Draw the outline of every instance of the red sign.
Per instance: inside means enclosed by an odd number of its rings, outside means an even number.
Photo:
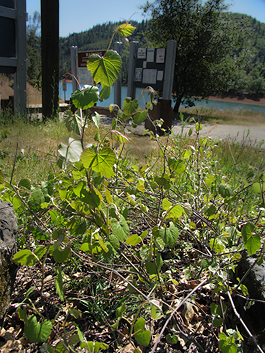
[[[67,87],[66,80],[64,80],[62,81],[63,91],[67,91]]]
[[[90,51],[82,52],[78,52],[78,67],[86,67],[87,65],[88,58],[93,54],[96,54],[102,57],[105,55],[106,51],[104,50],[92,50]]]

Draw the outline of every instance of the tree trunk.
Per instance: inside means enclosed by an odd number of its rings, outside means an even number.
[[[173,114],[174,112],[175,119],[179,119],[179,110],[181,102],[183,97],[182,96],[178,96],[173,109]]]

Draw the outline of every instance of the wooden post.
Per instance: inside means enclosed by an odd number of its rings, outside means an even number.
[[[121,100],[121,85],[122,81],[121,79],[121,75],[119,75],[119,76],[116,80],[114,84],[114,104],[117,104],[120,108],[122,103]],[[115,42],[114,45],[114,50],[116,50],[121,57],[122,55],[122,42]]]
[[[59,0],[41,0],[41,40],[42,62],[42,112],[43,120],[50,118],[54,118],[58,112],[59,98]]]
[[[168,40],[167,43],[166,61],[165,66],[165,74],[163,88],[163,98],[166,99],[170,99],[171,101],[172,96],[172,92],[174,77],[175,62],[177,42],[173,40]]]
[[[16,3],[17,18],[16,19],[16,34],[17,56],[16,54],[17,60],[17,65],[16,72],[14,75],[14,105],[15,113],[21,115],[25,114],[26,108],[26,0],[17,0]]]
[[[137,41],[133,41],[131,42],[130,43],[130,51],[129,58],[128,77],[127,96],[132,98],[130,99],[134,100],[135,98],[135,87],[134,83],[135,71],[135,62],[137,55],[138,43]]]

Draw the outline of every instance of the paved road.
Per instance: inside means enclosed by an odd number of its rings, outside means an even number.
[[[229,125],[220,125],[202,124],[202,129],[200,132],[200,136],[205,136],[210,137],[214,140],[215,139],[221,140],[229,138],[239,142],[247,138],[250,141],[259,143],[264,141],[264,148],[265,146],[265,126],[251,126]],[[175,122],[172,129],[174,134],[181,134],[182,130],[181,122]],[[130,127],[129,130],[137,134],[141,134],[145,131],[144,124],[142,124],[135,129]],[[195,136],[195,124],[190,124],[185,126],[183,130],[183,134],[188,134],[191,127],[193,130],[193,136]]]
[[[202,124],[203,127],[200,133],[201,136],[205,136],[220,140],[228,138],[234,139],[237,141],[242,141],[246,138],[254,142],[260,143],[261,141],[265,141],[265,126],[251,126],[229,125],[220,125]],[[173,125],[173,133],[181,133],[181,128],[182,130],[181,124]],[[188,133],[189,129],[192,127],[194,131],[194,125],[189,125],[184,128],[184,133]]]

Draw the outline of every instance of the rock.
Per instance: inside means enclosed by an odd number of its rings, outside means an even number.
[[[248,288],[249,298],[257,300],[254,305],[250,306],[248,309],[244,308],[247,302],[241,298],[237,298],[235,302],[237,309],[242,318],[250,330],[257,340],[261,345],[265,344],[264,336],[265,322],[265,261],[261,265],[255,264],[253,268],[252,266],[257,259],[256,255],[252,256],[248,256],[246,252],[245,252],[242,257],[237,269],[237,274],[240,279],[246,274],[248,270],[252,267],[245,279],[243,283]]]
[[[16,235],[18,230],[17,223],[17,219],[14,213],[13,206],[7,202],[5,203],[0,200],[0,328],[2,327],[7,309],[8,309],[15,280],[16,275],[17,267],[13,262],[12,258],[16,251]]]

